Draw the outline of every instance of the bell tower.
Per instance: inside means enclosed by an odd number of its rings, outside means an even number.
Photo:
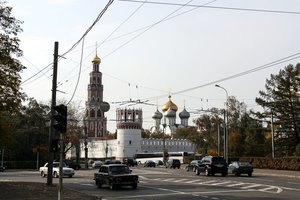
[[[102,74],[99,69],[101,61],[96,52],[96,54],[93,60],[92,61],[93,69],[91,73],[90,71],[90,80],[88,86],[88,98],[86,102],[85,121],[86,128],[88,137],[103,137],[107,132],[107,119],[104,114],[106,112],[110,109],[110,105],[106,102],[103,101],[103,91],[102,78]]]

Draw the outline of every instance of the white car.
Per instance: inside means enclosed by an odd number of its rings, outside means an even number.
[[[63,176],[68,176],[69,178],[73,177],[75,173],[74,170],[74,169],[67,167],[63,162]],[[59,176],[59,162],[53,162],[53,176],[56,178],[60,177]],[[40,171],[42,177],[46,177],[48,172],[48,164],[47,162],[44,166],[39,168],[39,172]]]

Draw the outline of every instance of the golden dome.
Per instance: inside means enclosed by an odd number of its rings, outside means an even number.
[[[178,110],[178,106],[177,108],[176,104],[174,104],[171,100],[171,96],[169,96],[169,98],[168,102],[165,103],[162,107],[162,111],[164,112],[168,110],[169,108],[174,111],[176,112]]]
[[[92,63],[96,64],[100,64],[101,60],[97,55],[97,53],[92,61]]]

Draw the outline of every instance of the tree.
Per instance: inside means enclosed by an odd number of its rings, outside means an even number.
[[[299,72],[300,64],[297,64],[295,68],[293,65],[287,65],[284,69],[280,70],[277,75],[271,75],[270,79],[266,79],[265,90],[259,91],[260,97],[256,98],[256,102],[263,107],[264,111],[256,114],[261,118],[270,118],[272,114],[274,120],[275,125],[276,123],[275,138],[275,150],[279,153],[283,155],[294,155],[296,146],[300,141],[300,137],[299,133],[300,129],[299,123],[300,106],[298,90],[299,84],[300,83],[298,74]]]
[[[18,112],[21,105],[22,100],[24,100],[25,96],[20,90],[20,85],[21,79],[19,73],[25,68],[18,60],[13,57],[14,56],[18,57],[22,55],[22,52],[19,48],[19,40],[16,35],[23,30],[20,27],[21,21],[18,20],[11,16],[11,12],[12,8],[5,6],[5,2],[0,1],[0,133],[0,149],[10,145],[12,141],[12,131],[15,125],[15,113]]]
[[[17,36],[18,33],[22,32],[20,25],[24,22],[18,21],[15,17],[11,15],[12,8],[4,5],[6,4],[0,0],[0,56],[0,112],[6,111],[11,112],[18,112],[20,107],[21,107],[21,103],[25,96],[20,90],[21,77],[19,73],[26,68],[13,56],[18,57],[22,56],[22,52],[19,48],[19,40]]]
[[[14,117],[15,125],[12,131],[11,137],[12,137],[11,145],[8,146],[6,151],[8,160],[19,160],[17,161],[26,160],[34,160],[36,157],[36,153],[37,151],[45,153],[42,158],[42,160],[46,160],[46,152],[48,144],[48,138],[49,126],[48,128],[49,120],[49,115],[50,107],[43,104],[39,104],[34,98],[30,98],[26,105],[22,106],[19,113]]]

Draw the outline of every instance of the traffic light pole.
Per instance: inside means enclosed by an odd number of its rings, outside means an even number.
[[[57,73],[58,55],[58,42],[55,42],[54,48],[54,52],[53,71],[52,89],[52,93],[51,112],[50,123],[49,132],[48,151],[48,164],[47,181],[47,185],[50,186],[53,184],[53,176],[52,178],[53,170],[53,153],[51,150],[51,145],[53,138],[53,131],[54,133],[53,126],[54,120],[52,116],[53,116],[54,111],[54,107],[56,104],[56,97],[57,79]]]

